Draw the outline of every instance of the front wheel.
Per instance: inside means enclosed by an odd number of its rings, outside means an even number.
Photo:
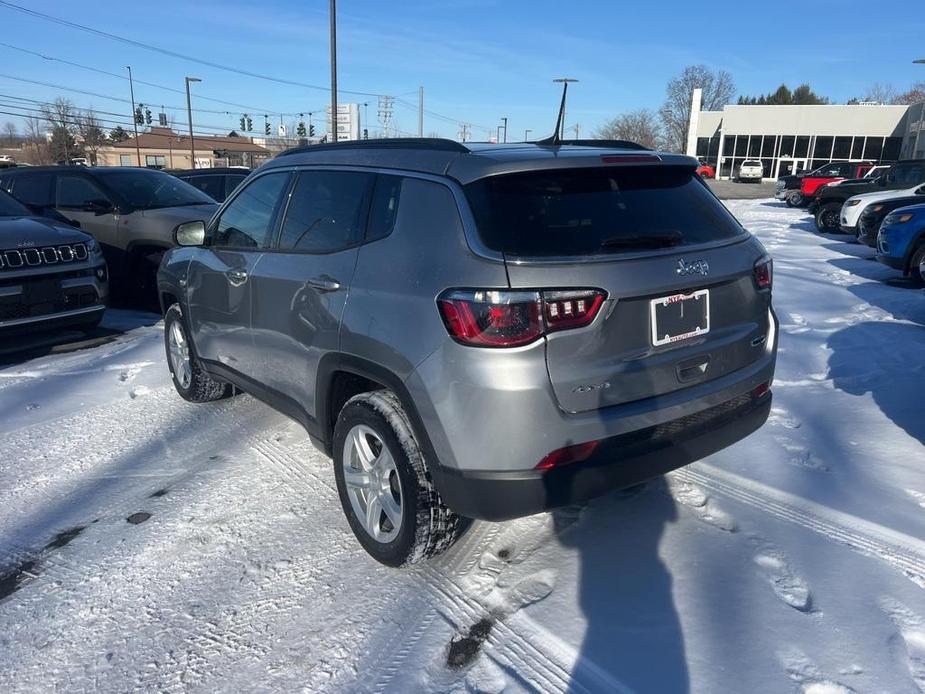
[[[910,268],[910,276],[917,286],[925,286],[925,242],[914,251],[911,261]]]
[[[199,403],[217,400],[228,396],[231,390],[229,384],[217,381],[203,370],[196,356],[179,304],[175,303],[168,308],[164,319],[165,345],[168,364],[176,391],[186,400]]]
[[[786,199],[786,203],[788,207],[800,207],[804,204],[804,199],[802,193],[798,192],[793,192],[788,195]]]
[[[334,432],[334,459],[336,483],[343,510],[357,540],[374,559],[388,566],[399,567],[439,555],[451,546],[467,527],[467,521],[447,508],[434,487],[421,449],[412,430],[409,419],[396,395],[390,391],[383,390],[356,395],[348,401],[338,416]]]
[[[815,220],[818,231],[831,233],[839,230],[840,213],[841,205],[838,203],[830,203],[820,207],[817,211],[815,216]]]

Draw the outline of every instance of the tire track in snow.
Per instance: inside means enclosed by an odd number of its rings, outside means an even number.
[[[915,538],[880,525],[825,506],[700,462],[696,469],[683,468],[670,474],[680,479],[696,484],[750,506],[777,518],[791,522],[844,545],[862,554],[883,560],[901,572],[920,587],[925,589],[925,543]]]

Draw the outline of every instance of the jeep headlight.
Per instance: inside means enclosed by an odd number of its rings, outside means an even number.
[[[861,200],[857,199],[850,199],[845,203],[845,207],[852,207],[856,206],[860,204]]]
[[[904,213],[902,214],[891,214],[886,217],[883,222],[884,225],[888,225],[901,224],[906,223],[912,219],[914,215],[911,213]]]
[[[102,253],[101,248],[99,244],[94,238],[89,238],[85,244],[90,255],[101,255]]]

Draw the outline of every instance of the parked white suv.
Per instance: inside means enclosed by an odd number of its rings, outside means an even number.
[[[761,182],[764,170],[761,161],[757,160],[745,160],[740,166],[737,173],[736,180],[740,182],[747,181]]]

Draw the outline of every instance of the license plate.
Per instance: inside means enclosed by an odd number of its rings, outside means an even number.
[[[651,300],[650,305],[652,332],[652,345],[657,346],[673,343],[708,333],[710,328],[709,290],[704,289],[688,294],[678,294]]]

